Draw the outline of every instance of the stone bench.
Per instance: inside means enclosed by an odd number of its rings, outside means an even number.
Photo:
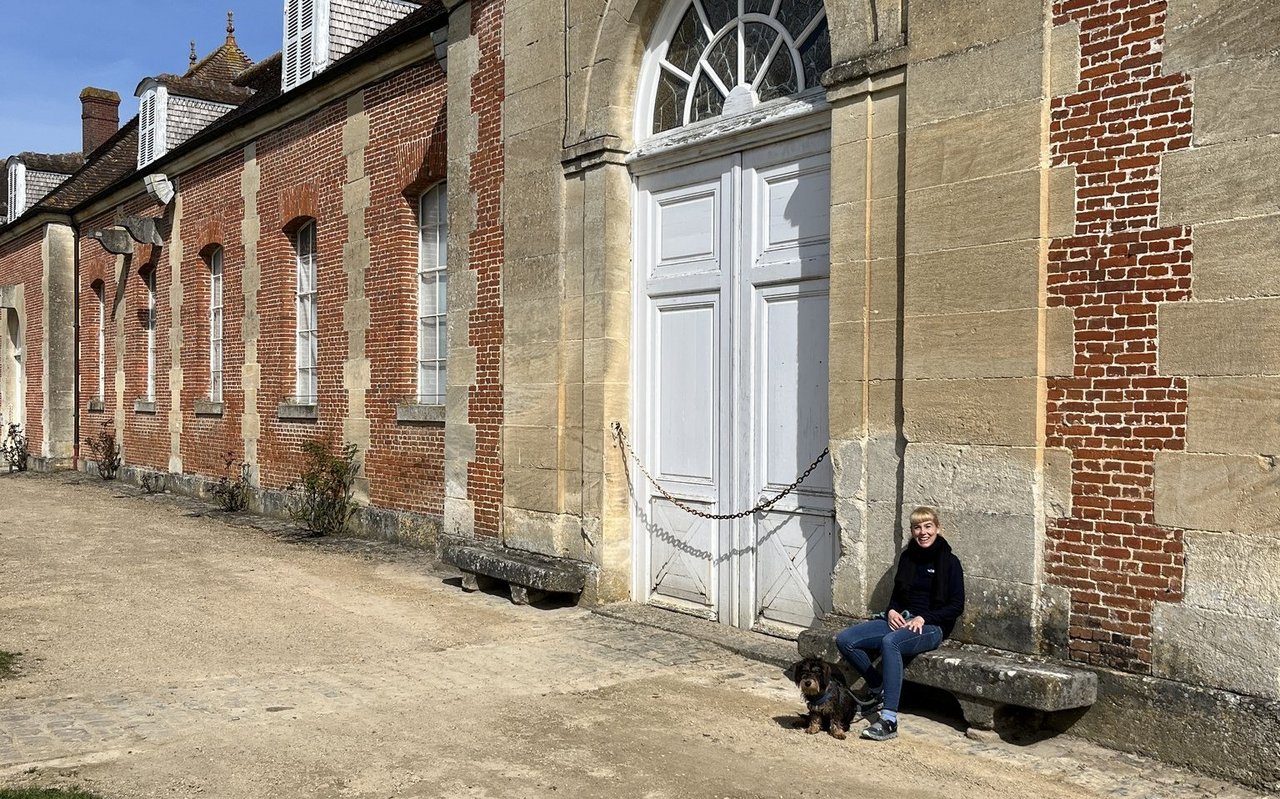
[[[587,563],[496,546],[469,542],[444,544],[441,548],[441,559],[462,571],[462,587],[468,591],[480,590],[499,582],[507,582],[513,603],[522,605],[537,601],[548,593],[581,594],[591,567]]]
[[[981,737],[981,731],[994,731],[1004,708],[1025,708],[1044,713],[1088,707],[1097,700],[1097,676],[1093,672],[1061,665],[1029,656],[946,641],[939,649],[914,656],[905,667],[904,680],[949,691],[957,700],[970,727],[970,737]],[[798,646],[801,657],[818,657],[834,663],[841,660],[833,638],[839,631],[861,620],[840,616],[830,616],[799,635]]]

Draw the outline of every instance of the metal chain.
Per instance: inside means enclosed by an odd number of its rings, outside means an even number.
[[[636,465],[662,496],[679,508],[690,514],[701,518],[713,520],[732,520],[752,515],[767,510],[794,491],[818,466],[829,454],[829,448],[825,448],[801,475],[780,493],[773,497],[762,501],[753,508],[731,514],[714,514],[703,512],[686,504],[669,493],[648,471],[632,447],[619,421],[613,421],[611,427],[616,444],[634,461]]]

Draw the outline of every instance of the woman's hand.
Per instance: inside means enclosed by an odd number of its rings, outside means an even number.
[[[904,626],[909,629],[918,634],[922,632],[924,624],[924,619],[920,616],[915,616],[905,623]]]
[[[889,609],[886,615],[886,619],[890,630],[896,630],[901,628],[906,625],[906,623],[901,615],[897,610]]]

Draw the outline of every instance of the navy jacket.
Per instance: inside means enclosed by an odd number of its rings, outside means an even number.
[[[949,637],[965,606],[964,580],[962,566],[946,540],[940,534],[929,548],[921,548],[913,539],[900,556],[891,597],[887,609],[901,612],[907,609],[924,618],[925,623],[940,626],[945,637]],[[933,572],[930,581],[930,592],[926,607],[921,607],[919,602],[912,603],[912,588],[919,574],[931,568]]]

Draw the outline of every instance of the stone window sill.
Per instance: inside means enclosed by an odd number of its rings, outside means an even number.
[[[314,421],[318,419],[318,410],[317,405],[313,403],[309,404],[290,402],[279,403],[277,410],[278,419],[284,421]]]
[[[397,405],[396,412],[396,422],[401,423],[434,423],[445,422],[445,406],[432,404],[422,404],[414,402],[404,402]]]
[[[149,414],[154,415],[156,412],[156,404],[155,400],[139,399],[135,401],[134,408],[135,413],[140,414]]]
[[[91,413],[101,413],[105,412],[105,401],[98,399],[90,399],[88,405],[88,411]]]
[[[223,416],[224,410],[224,405],[222,401],[202,400],[196,400],[194,403],[194,414],[199,417],[219,417]]]

